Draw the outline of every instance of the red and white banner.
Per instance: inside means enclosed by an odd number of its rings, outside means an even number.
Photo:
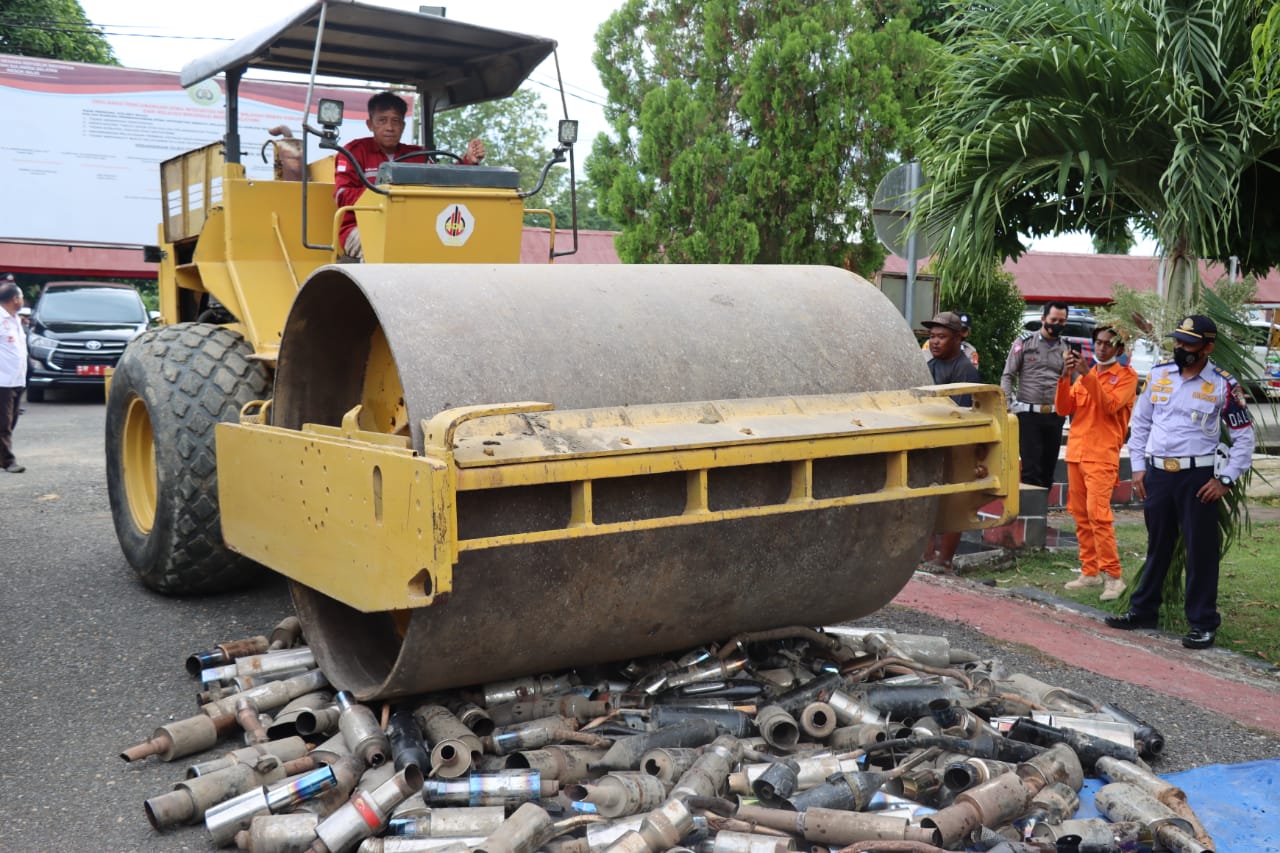
[[[177,74],[0,55],[0,162],[4,162],[0,211],[0,240],[60,241],[117,244],[154,244],[161,215],[160,162],[223,138],[225,128],[223,80],[215,78],[183,90]],[[284,124],[300,137],[306,85],[241,80],[239,101],[242,160],[250,177],[270,178],[272,166],[259,155],[270,128]],[[324,95],[346,101],[345,138],[367,135],[364,128],[366,93],[325,90]],[[312,142],[310,155],[313,160],[324,154]]]

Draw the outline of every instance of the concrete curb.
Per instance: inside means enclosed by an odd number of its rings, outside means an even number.
[[[1177,636],[1163,631],[1118,631],[1102,625],[1103,611],[1034,590],[1006,591],[961,577],[927,575],[919,571],[892,603],[975,628],[993,639],[1027,646],[1066,664],[1129,683],[1221,713],[1247,727],[1280,735],[1280,668],[1270,667],[1229,650],[1216,647],[1201,651],[1183,649]]]
[[[1050,607],[1073,611],[1100,623],[1107,617],[1115,613],[1059,596],[1053,593],[1029,587],[1016,587],[1005,590],[1011,595]],[[1235,652],[1229,649],[1215,646],[1206,651],[1227,658],[1231,667],[1238,667],[1260,679],[1275,678],[1276,689],[1280,691],[1280,665],[1270,664],[1257,658]],[[1179,635],[1156,629],[1148,633],[1176,645],[1178,649],[1182,649]],[[1201,655],[1205,653],[1186,650],[1189,655]]]

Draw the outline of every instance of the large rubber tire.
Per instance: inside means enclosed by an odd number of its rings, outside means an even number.
[[[146,587],[165,594],[197,594],[219,592],[241,587],[261,576],[262,567],[226,548],[221,533],[215,454],[215,424],[235,420],[244,403],[269,396],[270,375],[261,362],[251,359],[252,348],[231,328],[185,322],[152,330],[131,341],[114,372],[106,413],[106,467],[109,498],[117,536],[126,558]]]

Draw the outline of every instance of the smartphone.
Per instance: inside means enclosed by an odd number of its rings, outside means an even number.
[[[1070,342],[1069,341],[1068,345],[1071,350],[1077,354],[1082,354],[1082,346],[1080,343]]]

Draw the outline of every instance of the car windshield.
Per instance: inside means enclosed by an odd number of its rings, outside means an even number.
[[[41,322],[48,324],[73,322],[86,323],[146,323],[145,307],[135,291],[130,289],[93,287],[49,288],[40,298],[36,309]]]

